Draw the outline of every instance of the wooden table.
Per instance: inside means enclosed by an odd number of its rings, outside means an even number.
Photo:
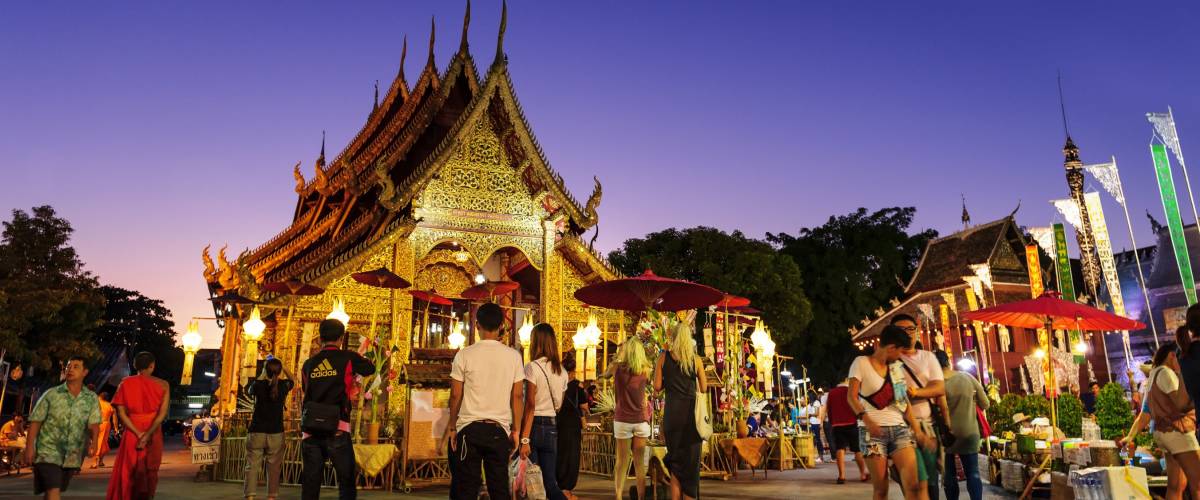
[[[753,477],[756,469],[763,469],[765,479],[767,472],[766,468],[774,443],[768,438],[734,438],[732,439],[725,439],[720,442],[721,451],[728,457],[733,465],[733,476],[737,478],[738,463],[739,459],[751,467]]]

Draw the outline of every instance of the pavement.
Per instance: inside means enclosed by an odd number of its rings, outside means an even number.
[[[832,464],[826,463],[809,470],[773,471],[751,475],[749,470],[740,471],[738,478],[725,481],[705,480],[701,483],[701,497],[707,499],[767,500],[792,499],[842,500],[871,498],[871,486],[857,481],[836,485],[836,469]],[[189,451],[179,445],[168,446],[161,471],[157,498],[161,500],[237,499],[242,497],[241,483],[195,482],[199,466],[191,464]],[[74,479],[63,498],[85,500],[104,499],[113,458],[110,454],[109,466],[101,469],[85,469]],[[19,476],[0,476],[0,499],[38,499],[32,493],[32,475],[26,470]],[[582,499],[596,499],[613,498],[611,482],[601,477],[584,474],[575,493]],[[358,497],[370,500],[389,498],[442,499],[447,497],[447,488],[432,488],[405,493],[361,490]],[[991,486],[985,486],[985,500],[1017,498]],[[298,499],[300,492],[297,486],[284,486],[280,499]],[[898,485],[893,484],[888,499],[902,500]],[[336,489],[328,489],[322,492],[322,498],[337,498]],[[847,464],[847,476],[854,477],[856,470],[852,462]],[[964,484],[961,498],[967,498]],[[265,486],[260,488],[260,495],[265,494]]]

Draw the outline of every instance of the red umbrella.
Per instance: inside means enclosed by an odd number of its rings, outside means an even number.
[[[722,300],[715,305],[719,308],[734,309],[746,307],[751,303],[750,299],[738,296],[726,294]]]
[[[369,286],[381,288],[398,289],[408,288],[411,284],[406,280],[385,268],[381,267],[373,271],[354,273],[351,275],[354,280],[358,282]]]
[[[432,304],[443,305],[451,305],[454,303],[449,299],[437,294],[431,290],[430,291],[414,290],[408,290],[409,294],[418,299]]]
[[[270,282],[262,285],[262,289],[282,295],[318,295],[324,293],[324,289],[314,285],[307,284],[295,279],[291,279],[283,282]]]
[[[490,281],[482,284],[473,286],[463,291],[460,295],[463,298],[471,300],[486,300],[492,297],[507,294],[519,288],[519,283],[511,281]]]
[[[642,276],[612,280],[591,285],[579,289],[574,293],[575,298],[589,305],[611,309],[630,311],[643,311],[649,309],[664,311],[676,311],[706,307],[716,304],[725,298],[725,294],[711,287],[682,280],[658,277],[648,269]]]
[[[1039,298],[1004,304],[962,314],[964,319],[1032,329],[1048,327],[1055,329],[1079,329],[1091,331],[1118,331],[1143,329],[1147,326],[1140,322],[1085,305],[1061,299],[1056,292],[1046,292]]]

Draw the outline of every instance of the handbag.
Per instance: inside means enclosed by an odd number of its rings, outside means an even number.
[[[300,426],[302,431],[310,433],[331,433],[338,430],[341,413],[341,409],[340,405],[327,404],[313,401],[305,401],[302,407],[301,420]]]
[[[984,410],[976,406],[977,413],[977,417],[980,433],[980,437],[983,439],[987,439],[991,436],[992,432]]]
[[[706,441],[712,436],[713,432],[711,417],[708,407],[707,395],[705,392],[697,391],[695,401],[694,416],[696,429],[701,439]]]

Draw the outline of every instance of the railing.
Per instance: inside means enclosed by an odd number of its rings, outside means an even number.
[[[222,431],[220,457],[219,463],[215,465],[214,475],[217,480],[229,482],[244,482],[246,461],[247,428],[250,420],[249,414],[239,413],[232,417],[225,418],[222,423]],[[304,467],[301,452],[301,437],[298,418],[285,419],[283,458],[281,470],[281,485],[301,485]],[[376,477],[365,477],[360,470],[356,483],[362,488],[391,488],[390,480],[384,479],[394,477],[399,465],[398,454],[390,465]],[[336,474],[328,460],[323,467],[323,487],[337,487]],[[265,463],[258,476],[264,481],[267,476]]]

